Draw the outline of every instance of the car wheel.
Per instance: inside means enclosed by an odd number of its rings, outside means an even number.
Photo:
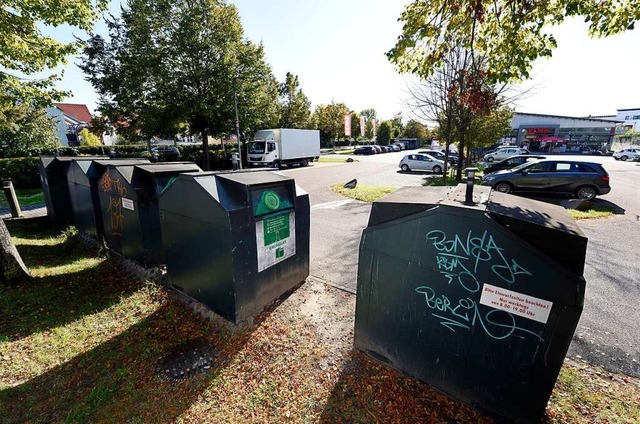
[[[624,155],[625,156],[621,156],[620,159],[620,160],[625,161],[628,159],[628,156]]]
[[[581,186],[576,192],[576,196],[578,199],[585,200],[591,200],[596,197],[597,193],[595,189],[593,187],[589,186]]]
[[[442,172],[442,168],[440,166],[436,165],[432,167],[432,171],[437,174],[443,173]]]
[[[282,165],[280,161],[275,161],[274,160],[273,165],[274,168],[279,170],[282,169]]]
[[[499,182],[492,188],[496,191],[503,193],[509,193],[513,190],[512,185],[506,182]]]
[[[303,167],[307,167],[309,164],[309,160],[307,159],[303,159],[301,162],[301,166]]]
[[[401,170],[405,172],[408,172],[410,169],[408,165],[406,164],[402,164],[401,166]]]
[[[487,158],[487,162],[491,162],[490,163],[494,161],[494,158],[490,156]]]

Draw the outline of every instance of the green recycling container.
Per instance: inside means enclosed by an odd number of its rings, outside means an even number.
[[[563,208],[538,201],[490,191],[488,187],[476,187],[474,204],[465,204],[465,185],[460,186],[442,201],[430,197],[428,187],[403,188],[373,204],[368,227],[363,231],[359,255],[355,328],[355,346],[366,353],[500,419],[518,422],[540,422],[582,312],[585,289],[583,274],[587,240]]]
[[[172,285],[228,320],[235,323],[258,313],[267,305],[304,281],[309,276],[309,245],[310,211],[308,194],[295,184],[294,179],[275,172],[260,170],[182,174],[160,197],[161,223],[168,278]]]
[[[154,164],[107,164],[98,184],[98,193],[104,231],[104,239],[107,246],[116,252],[147,267],[154,267],[162,265],[164,261],[160,228],[160,213],[158,207],[158,199],[163,190],[181,173],[201,170],[196,164],[188,162],[166,162]]]
[[[108,159],[108,157],[89,156],[85,157],[75,157],[47,156],[40,156],[39,163],[40,175],[43,191],[47,213],[50,219],[57,224],[73,223],[74,219],[67,178],[67,172],[73,161],[89,163],[93,160],[98,159]]]

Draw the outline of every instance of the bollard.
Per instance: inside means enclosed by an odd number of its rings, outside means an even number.
[[[13,218],[21,217],[23,216],[17,199],[13,185],[11,180],[7,180],[2,182],[4,192]]]
[[[473,188],[474,184],[475,174],[478,170],[477,168],[466,168],[464,171],[467,178],[466,183],[465,204],[470,205],[474,205],[473,198]]]

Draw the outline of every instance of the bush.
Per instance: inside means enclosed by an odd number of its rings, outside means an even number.
[[[87,146],[88,147],[97,147],[101,146],[101,142],[99,138],[94,134],[90,133],[88,129],[86,128],[82,130],[81,130],[79,134],[81,139],[80,144],[81,147]]]
[[[5,180],[9,179],[12,180],[15,187],[23,189],[30,188],[37,188],[41,186],[39,170],[38,158],[26,157],[18,158],[0,159],[0,179]]]

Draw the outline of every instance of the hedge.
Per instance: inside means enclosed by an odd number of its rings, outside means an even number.
[[[9,179],[13,181],[13,185],[17,188],[36,188],[41,187],[38,158],[28,157],[24,157],[22,158],[18,158],[0,159],[0,178],[2,181]]]

